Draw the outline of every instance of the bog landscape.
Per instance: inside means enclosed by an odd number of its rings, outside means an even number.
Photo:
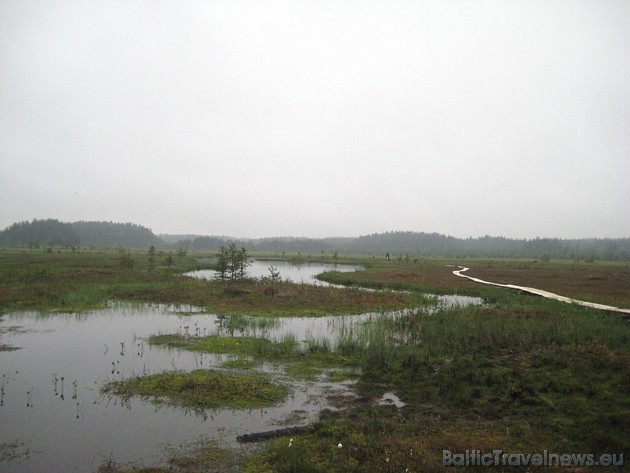
[[[18,223],[0,233],[0,470],[7,472],[81,471],[108,472],[298,472],[447,471],[487,454],[494,455],[488,468],[500,471],[535,471],[544,467],[530,456],[531,465],[516,455],[551,455],[550,468],[565,471],[604,471],[623,464],[630,447],[630,273],[628,240],[459,240],[435,234],[393,233],[350,239],[275,239],[240,241],[226,237],[158,236],[138,225],[91,222],[67,223],[50,220]],[[468,267],[464,275],[500,284],[536,288],[573,299],[607,306],[599,309],[542,297],[521,290],[483,284],[453,274]]]
[[[630,1],[381,0],[27,1],[0,1],[0,473],[451,472],[455,471],[594,472],[627,471],[630,460],[630,108]]]

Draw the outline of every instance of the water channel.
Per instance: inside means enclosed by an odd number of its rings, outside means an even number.
[[[100,389],[108,382],[168,370],[223,369],[222,364],[232,359],[231,355],[211,355],[152,346],[147,343],[148,336],[159,334],[254,336],[278,340],[290,332],[299,341],[326,337],[332,340],[341,328],[360,323],[383,314],[368,314],[312,318],[296,317],[273,319],[274,323],[246,324],[242,330],[226,323],[225,317],[204,313],[195,307],[120,303],[111,302],[107,309],[75,313],[42,314],[35,312],[14,312],[0,316],[0,471],[10,473],[63,471],[68,472],[96,471],[98,467],[111,461],[119,464],[153,465],[181,449],[199,442],[212,441],[221,446],[242,448],[236,441],[236,435],[313,422],[323,408],[335,409],[330,394],[340,397],[352,395],[351,382],[333,383],[324,377],[313,381],[298,381],[285,374],[282,365],[263,363],[260,368],[288,386],[291,393],[283,403],[274,407],[254,410],[220,410],[193,412],[139,398],[123,401],[120,397],[103,394]],[[283,277],[298,282],[313,283],[315,274],[329,270],[355,270],[332,265],[303,265],[296,267],[286,263],[273,263]],[[446,306],[482,303],[474,298],[441,298],[434,302]],[[252,276],[268,274],[269,262],[257,262],[250,269]],[[194,277],[210,277],[208,273],[198,273]]]

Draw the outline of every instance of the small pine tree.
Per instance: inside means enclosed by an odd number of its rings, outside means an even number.
[[[156,256],[156,249],[153,245],[149,248],[148,253],[149,271],[151,272],[155,270]]]
[[[215,278],[225,282],[226,279],[233,280],[241,280],[245,278],[246,274],[246,268],[250,265],[248,251],[244,248],[238,249],[235,243],[231,243],[228,248],[222,247],[217,255],[217,261]]]
[[[282,280],[280,273],[277,269],[276,267],[270,266],[269,268],[270,276],[269,278],[272,285],[273,285],[278,282],[281,282]]]
[[[222,246],[219,251],[217,255],[217,259],[216,270],[215,278],[222,281],[225,281],[227,277],[229,266],[228,257],[228,253],[225,247]]]
[[[244,279],[246,274],[246,269],[250,264],[249,259],[249,255],[246,249],[243,247],[239,250],[238,255],[237,267],[238,271],[238,279]]]
[[[166,264],[169,269],[173,265],[174,261],[173,257],[171,253],[168,253],[165,260]]]
[[[228,253],[228,271],[230,280],[234,280],[237,279],[238,272],[239,268],[239,251],[235,243],[230,243],[227,251]]]
[[[131,252],[120,249],[120,260],[119,262],[121,269],[125,269],[132,270],[134,267],[134,263],[135,263],[131,256]]]

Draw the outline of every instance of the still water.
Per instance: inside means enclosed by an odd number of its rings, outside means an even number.
[[[259,368],[290,388],[291,393],[282,404],[270,408],[251,410],[211,410],[199,413],[135,398],[123,402],[119,397],[101,394],[101,387],[110,381],[169,370],[222,369],[221,364],[234,358],[229,355],[210,355],[150,346],[146,341],[149,336],[162,333],[176,333],[192,336],[212,335],[257,336],[277,340],[290,333],[299,341],[327,338],[333,343],[340,330],[383,314],[370,314],[314,318],[290,317],[259,325],[255,323],[232,324],[224,317],[203,313],[194,307],[112,303],[108,309],[68,314],[42,314],[34,312],[9,313],[0,317],[0,410],[0,471],[8,473],[65,471],[70,472],[93,472],[105,463],[153,465],[182,449],[201,441],[212,441],[221,446],[240,448],[235,439],[237,435],[290,425],[303,425],[314,421],[323,408],[336,408],[328,402],[327,394],[342,396],[351,395],[351,383],[330,383],[324,377],[315,381],[296,381],[286,376],[282,366],[266,363]],[[334,268],[324,265],[294,266],[275,263],[283,278],[312,283],[315,274]],[[441,298],[435,304],[464,305],[478,301]],[[269,263],[261,262],[252,268],[266,275]]]
[[[352,265],[315,263],[311,262],[297,263],[281,261],[275,261],[253,260],[247,270],[247,276],[253,278],[270,277],[270,266],[280,273],[280,277],[284,280],[300,284],[313,284],[325,286],[331,285],[326,282],[317,280],[315,276],[326,271],[349,272],[363,269],[363,266]],[[189,276],[205,279],[213,279],[215,275],[215,271],[211,270],[201,270],[188,273]]]
[[[114,304],[109,309],[79,314],[60,314],[44,316],[31,312],[5,315],[0,321],[1,343],[20,349],[0,352],[0,472],[94,471],[105,462],[152,464],[170,450],[201,440],[215,440],[219,445],[236,446],[235,435],[264,430],[282,423],[288,416],[306,423],[313,420],[321,409],[328,406],[322,394],[324,390],[343,390],[344,386],[331,383],[298,383],[285,378],[280,367],[266,364],[264,370],[276,374],[278,381],[289,385],[293,392],[284,403],[272,408],[253,410],[218,410],[199,414],[135,398],[123,403],[119,397],[101,394],[100,389],[106,382],[169,370],[190,370],[198,368],[217,368],[231,356],[200,354],[149,346],[145,339],[154,333],[186,333],[193,327],[201,334],[216,332],[218,317],[198,314],[182,315],[179,311],[189,312],[189,308],[146,305]]]

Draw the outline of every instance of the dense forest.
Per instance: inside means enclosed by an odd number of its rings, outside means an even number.
[[[83,245],[95,247],[118,247],[141,248],[147,248],[151,246],[163,246],[164,242],[157,237],[150,229],[136,224],[130,223],[94,222],[79,221],[71,224],[73,229],[76,233]]]
[[[26,246],[30,247],[51,246],[73,247],[80,244],[79,238],[72,228],[71,224],[52,219],[40,220],[35,219],[31,222],[19,222],[12,225],[0,232],[0,245],[7,246]]]
[[[85,222],[64,223],[53,219],[16,223],[0,232],[0,246],[40,247],[147,248],[153,246],[172,249],[178,248],[215,252],[233,242],[239,247],[245,247],[252,253],[300,254],[304,255],[339,254],[347,253],[369,255],[383,255],[389,252],[392,258],[409,259],[424,257],[493,257],[546,259],[603,260],[630,261],[630,238],[610,239],[561,239],[553,238],[515,239],[488,236],[463,239],[436,233],[403,231],[380,233],[355,237],[313,238],[281,237],[254,239],[238,239],[222,236],[164,235],[157,236],[148,228],[133,223]]]
[[[17,222],[0,232],[0,245],[7,246],[18,246],[35,248],[40,247],[81,247],[116,248],[120,247],[133,248],[147,248],[151,246],[164,245],[163,241],[156,237],[150,229],[132,223],[90,222],[83,221],[71,223],[66,223],[52,219]]]
[[[306,255],[345,253],[372,255],[383,255],[388,252],[394,258],[408,259],[422,257],[496,257],[517,258],[593,260],[609,260],[626,261],[630,260],[630,238],[612,239],[573,239],[569,240],[553,238],[519,239],[486,236],[479,238],[462,239],[435,233],[407,232],[388,232],[354,237],[313,239],[288,237],[241,240],[222,237],[197,237],[190,240],[179,240],[175,246],[195,250],[207,250],[216,251],[228,241],[233,241],[239,246],[245,246],[252,252],[275,253],[299,253]]]

